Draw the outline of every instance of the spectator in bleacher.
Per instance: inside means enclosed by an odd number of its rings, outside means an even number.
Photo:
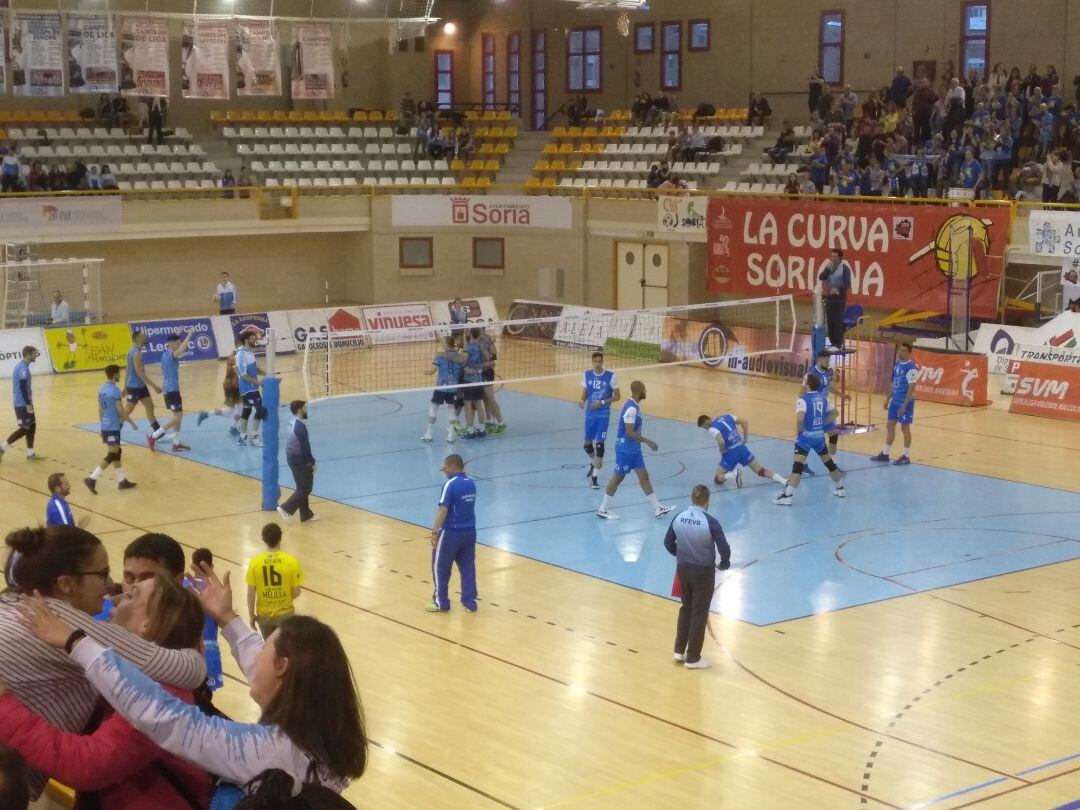
[[[1060,79],[1055,66],[1051,64],[1047,66],[1046,70],[1042,78],[1041,84],[1043,89],[1044,94],[1049,95],[1053,86],[1060,83]]]
[[[226,199],[234,199],[235,193],[232,189],[236,188],[237,183],[231,169],[225,169],[222,177],[220,181],[220,185],[223,190],[222,197]]]
[[[782,123],[780,132],[773,147],[765,150],[765,153],[774,165],[782,161],[786,162],[786,158],[794,151],[796,144],[796,140],[794,130],[789,121],[784,120]]]
[[[808,80],[808,109],[811,114],[818,110],[821,98],[825,88],[825,81],[819,69],[815,69]]]
[[[886,104],[885,111],[881,118],[882,130],[886,137],[894,132],[900,120],[900,113],[896,103],[890,100]]]
[[[57,163],[50,168],[49,175],[49,189],[52,191],[64,191],[67,187],[67,175],[65,166],[61,163]]]
[[[21,175],[22,167],[15,143],[11,144],[0,162],[0,192],[5,193],[19,191],[21,187]]]
[[[100,169],[96,164],[92,164],[89,168],[89,172],[87,178],[87,188],[91,190],[101,190],[100,173]]]
[[[1056,123],[1053,115],[1049,111],[1047,104],[1041,103],[1032,117],[1032,121],[1038,128],[1038,145],[1036,155],[1036,159],[1044,159],[1052,148],[1056,134]]]
[[[831,168],[823,146],[818,146],[808,163],[809,177],[815,188],[817,194],[823,193],[824,187],[829,181]]]
[[[992,95],[997,96],[1003,94],[1008,86],[1009,80],[1008,74],[1005,70],[1003,63],[1000,62],[995,64],[988,77],[988,84]]]
[[[753,94],[752,92],[749,103],[747,124],[751,126],[763,126],[767,118],[772,115],[771,107],[767,98],[762,94]]]
[[[1071,190],[1073,176],[1070,168],[1061,160],[1057,150],[1052,150],[1047,154],[1043,169],[1042,202],[1047,203],[1053,203],[1058,202],[1063,192]]]
[[[103,164],[101,168],[100,177],[99,176],[100,188],[103,190],[115,190],[118,188],[116,180],[108,164]]]
[[[962,133],[963,121],[965,120],[966,94],[965,90],[961,85],[959,79],[954,77],[950,82],[945,100],[946,106],[946,119],[944,127],[944,133],[947,139],[955,133],[959,137]]]
[[[840,97],[839,104],[841,114],[847,134],[851,132],[855,121],[858,104],[858,96],[853,89],[851,85],[846,85],[844,92]]]
[[[114,125],[115,118],[113,110],[112,104],[107,94],[102,94],[99,99],[97,107],[97,121],[100,126],[110,128]]]
[[[128,102],[122,95],[118,93],[112,102],[113,115],[114,121],[114,126],[122,126],[126,127],[128,123],[128,118],[130,111]]]
[[[147,103],[147,144],[154,142],[156,136],[156,145],[161,145],[163,138],[163,130],[165,119],[167,112],[167,104],[165,99],[160,97],[152,97]]]
[[[428,155],[434,160],[442,159],[447,153],[449,146],[444,130],[440,128],[436,125],[433,129],[428,144]]]
[[[576,98],[569,99],[564,106],[565,113],[567,117],[568,126],[579,126],[587,105],[582,95]]]
[[[998,177],[1001,177],[1000,189],[1007,191],[1008,180],[1012,165],[1012,157],[1013,141],[1010,127],[1008,123],[1001,123],[993,137],[992,144],[995,156],[990,160],[989,173],[989,189],[993,189],[997,183]]]
[[[975,147],[969,146],[965,148],[963,161],[960,166],[960,183],[963,188],[971,191],[975,191],[979,184],[982,174],[982,166],[980,162],[975,159]]]
[[[80,160],[76,160],[67,172],[66,183],[67,190],[78,190],[88,188],[87,178],[88,170],[85,164]]]
[[[906,195],[907,187],[907,177],[904,165],[895,152],[890,148],[886,148],[885,159],[882,164],[882,169],[885,173],[887,196],[896,197],[902,197]]]
[[[788,177],[783,193],[787,195],[795,195],[801,193],[801,190],[798,177],[795,173],[791,173]]]
[[[419,118],[417,124],[412,157],[415,160],[423,156],[427,151],[434,125],[433,119],[431,115],[424,115]]]
[[[882,196],[886,179],[885,173],[879,160],[874,158],[869,161],[868,170],[866,176],[868,184],[868,190],[865,192],[870,196]]]
[[[932,131],[931,123],[935,106],[938,101],[938,95],[931,87],[928,79],[922,78],[916,84],[911,96],[911,105],[914,135],[914,143],[923,144],[931,138]]]
[[[417,106],[410,93],[406,92],[399,106],[399,123],[398,134],[407,134],[415,124],[417,119]]]
[[[912,84],[911,78],[907,77],[902,66],[898,66],[889,89],[889,100],[893,102],[898,108],[906,106],[907,100],[911,92]]]
[[[903,155],[910,153],[910,144],[908,139],[899,128],[886,140],[896,154]]]
[[[806,195],[815,195],[819,193],[816,186],[812,180],[808,176],[803,180],[801,182],[799,188],[799,193]]]
[[[673,114],[671,101],[667,97],[662,90],[652,99],[652,105],[654,110],[657,114],[657,123],[664,125],[668,124],[674,118]]]
[[[670,177],[670,170],[666,161],[662,161],[659,163],[654,163],[650,169],[646,182],[647,188],[657,188]]]
[[[457,130],[455,142],[455,157],[463,161],[468,161],[471,157],[473,151],[474,145],[472,133],[469,128],[463,127]]]
[[[843,113],[836,98],[830,95],[825,98],[824,103],[825,109],[822,118],[823,124],[828,127],[833,125],[844,126]]]
[[[927,198],[930,181],[930,167],[923,145],[916,145],[914,155],[910,161],[907,169],[913,198]]]
[[[851,196],[857,194],[859,185],[859,179],[853,165],[847,161],[842,161],[836,175],[836,193],[841,196]]]
[[[41,162],[36,160],[32,162],[27,180],[27,191],[45,191],[49,190],[49,185],[48,174],[43,168]]]
[[[689,134],[689,145],[683,151],[685,161],[690,162],[696,162],[704,154],[708,152],[708,139],[705,131],[703,127],[695,127]]]

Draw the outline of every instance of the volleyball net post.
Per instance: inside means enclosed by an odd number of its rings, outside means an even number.
[[[262,399],[266,414],[262,427],[263,438],[262,457],[262,511],[275,511],[280,499],[279,468],[280,382],[280,378],[275,376],[276,366],[275,336],[273,330],[266,330],[266,353],[264,359],[264,375],[262,379]]]

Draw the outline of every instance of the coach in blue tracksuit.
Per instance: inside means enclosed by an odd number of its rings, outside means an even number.
[[[451,454],[444,459],[442,470],[448,477],[443,486],[431,536],[432,546],[432,568],[434,584],[433,601],[426,607],[429,612],[449,612],[448,582],[453,564],[456,563],[461,581],[461,601],[467,612],[477,611],[477,595],[475,569],[476,526],[474,513],[476,490],[474,481],[465,474],[461,455]]]

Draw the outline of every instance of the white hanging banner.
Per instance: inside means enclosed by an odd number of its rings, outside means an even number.
[[[0,15],[0,95],[6,94],[6,59],[4,55],[8,52],[5,23],[4,19]]]
[[[182,45],[182,94],[184,98],[229,100],[228,72],[228,50],[230,38],[228,23],[223,20],[201,20],[197,18],[190,23],[185,23]]]
[[[236,18],[236,88],[238,96],[280,96],[282,91],[279,44],[275,27],[272,21],[247,18]]]
[[[109,15],[85,15],[69,13],[66,19],[69,60],[69,88],[72,93],[116,93],[118,88],[115,31]]]
[[[334,71],[332,30],[329,24],[324,23],[296,24],[293,31],[291,91],[293,99],[328,99],[334,97]]]
[[[168,97],[169,91],[168,31],[166,21],[143,18],[122,18],[120,26],[120,51],[121,93],[126,96]]]
[[[59,14],[14,14],[10,53],[13,67],[12,83],[15,96],[50,97],[62,96],[64,92],[64,75]]]

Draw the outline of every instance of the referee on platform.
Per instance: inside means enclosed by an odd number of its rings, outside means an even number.
[[[710,606],[714,592],[715,570],[727,570],[730,565],[730,549],[719,522],[706,511],[709,505],[710,491],[706,485],[696,485],[691,494],[691,505],[673,518],[664,540],[665,547],[677,560],[677,575],[681,589],[682,604],[679,611],[673,659],[690,669],[705,669],[712,665],[701,654]],[[715,565],[714,549],[720,552],[721,562]]]

